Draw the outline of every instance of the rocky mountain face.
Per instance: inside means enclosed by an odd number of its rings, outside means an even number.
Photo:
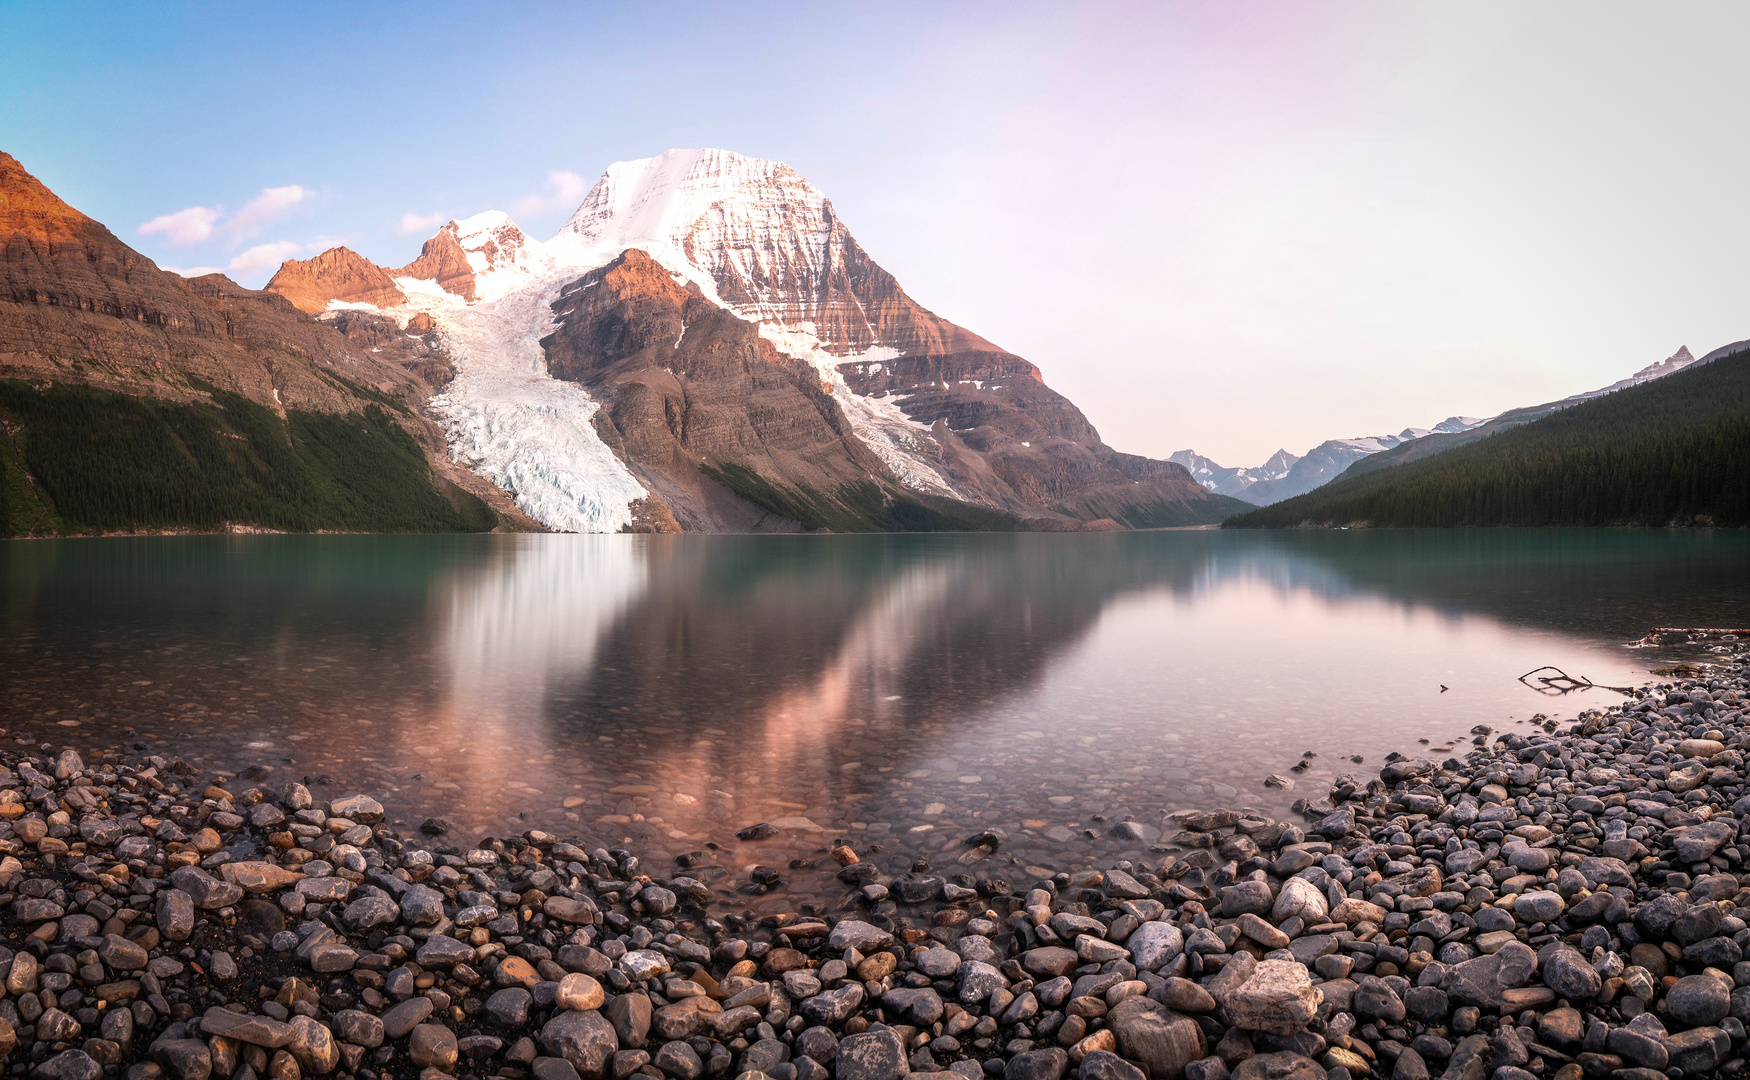
[[[267,291],[283,296],[299,310],[311,314],[327,311],[333,301],[368,304],[378,307],[396,307],[403,301],[401,291],[389,273],[348,248],[335,247],[307,260],[287,260],[265,287]]]
[[[399,270],[391,272],[392,277],[410,277],[432,281],[441,289],[469,301],[475,300],[474,269],[457,239],[457,233],[453,222],[424,243],[419,258]]]
[[[447,224],[413,264],[372,277],[335,251],[287,268],[268,285],[312,306],[329,286],[328,306],[369,303],[399,323],[416,312],[433,318],[457,379],[431,406],[449,428],[452,453],[504,485],[538,517],[559,528],[677,527],[702,530],[739,529],[773,514],[810,527],[861,528],[965,527],[1112,528],[1213,522],[1243,507],[1198,485],[1179,465],[1119,453],[1106,446],[1078,408],[1048,387],[1035,366],[921,307],[859,247],[822,193],[786,165],[716,150],[678,151],[609,167],[559,234],[545,244],[531,240],[499,213]],[[396,281],[398,296],[359,301],[358,282]],[[348,272],[312,273],[302,267],[332,255]]]
[[[563,289],[555,305],[563,308],[557,330],[544,341],[548,371],[556,378],[580,384],[604,407],[595,414],[595,428],[640,481],[665,503],[676,523],[690,531],[726,525],[738,518],[699,467],[700,462],[732,463],[767,478],[783,478],[792,488],[825,494],[861,484],[882,470],[879,460],[855,438],[810,364],[782,355],[748,323],[684,287],[644,252],[633,249]]]
[[[415,374],[304,314],[284,294],[245,289],[218,273],[190,280],[162,270],[101,225],[61,200],[10,156],[0,152],[0,379],[89,387],[142,399],[191,405],[211,405],[215,393],[231,393],[283,417],[293,411],[326,415],[357,415],[380,404],[395,409],[430,397],[431,386]],[[448,461],[434,426],[410,412],[396,420],[428,451],[429,464],[443,478],[492,501],[500,511],[522,518],[504,495]]]
[[[892,275],[874,263],[852,237],[824,195],[789,166],[721,150],[671,151],[654,158],[611,165],[555,240],[555,246],[601,251],[654,245],[668,249],[712,280],[718,300],[747,319],[813,335],[827,352],[842,358],[882,345],[909,355],[1001,351],[982,338],[924,309],[906,295]]]
[[[422,392],[411,377],[350,347],[344,339],[302,315],[280,295],[243,289],[218,274],[192,281],[164,271],[115,237],[109,230],[59,199],[9,155],[0,157],[0,376],[80,383],[177,401],[205,400],[207,395],[190,384],[193,378],[273,408],[305,408],[331,412],[361,409],[361,399],[335,375],[398,400]]]
[[[1579,397],[1592,397],[1637,385],[1673,374],[1696,363],[1696,359],[1685,344],[1671,356],[1660,362],[1647,366],[1626,379],[1620,380],[1606,387]]]
[[[404,324],[377,311],[353,308],[326,311],[316,317],[317,321],[336,330],[356,347],[413,375],[434,391],[441,390],[454,379],[456,371],[434,322],[428,314],[417,313]]]

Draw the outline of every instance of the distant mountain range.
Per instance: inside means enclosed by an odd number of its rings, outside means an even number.
[[[1318,490],[1232,518],[1223,527],[1393,527],[1750,525],[1750,342],[1738,342],[1695,360],[1683,352],[1609,388],[1533,409],[1517,410],[1462,434],[1426,437],[1356,463],[1340,478]]]
[[[1429,428],[1407,428],[1395,435],[1328,440],[1299,458],[1282,449],[1257,469],[1225,468],[1189,449],[1174,453],[1167,459],[1185,466],[1198,482],[1210,490],[1262,507],[1311,492],[1343,476],[1431,454],[1541,418],[1578,403],[1655,380],[1734,352],[1750,343],[1740,342],[1718,348],[1697,360],[1685,345],[1672,355],[1606,387],[1540,405],[1515,409],[1487,419],[1453,416]]]
[[[1398,434],[1327,440],[1298,458],[1283,448],[1257,469],[1225,469],[1190,450],[1178,451],[1167,459],[1186,466],[1198,481],[1211,490],[1256,505],[1264,505],[1301,494],[1328,483],[1357,461],[1434,433],[1463,432],[1485,421],[1455,415],[1429,429],[1407,428]]]
[[[1246,506],[1200,486],[1181,465],[1114,451],[1033,364],[923,308],[859,247],[825,196],[787,165],[718,150],[685,150],[610,166],[556,237],[539,243],[497,211],[445,224],[408,265],[386,268],[343,246],[282,266],[264,291],[246,290],[218,273],[188,280],[164,271],[48,190],[8,155],[0,161],[0,535],[136,530],[325,529],[360,531],[545,527],[565,531],[728,531],[1000,529],[1089,530],[1216,523]]]

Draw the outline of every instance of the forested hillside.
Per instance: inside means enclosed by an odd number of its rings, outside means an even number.
[[[1364,526],[1379,527],[1690,525],[1750,525],[1750,352],[1745,352],[1568,408],[1542,419],[1431,457],[1342,479],[1306,495],[1228,519],[1224,527],[1259,528]]]
[[[479,499],[434,476],[419,445],[382,407],[371,405],[359,415],[287,410],[285,418],[239,395],[208,387],[215,405],[172,402],[76,385],[40,385],[0,378],[0,537],[136,531],[217,531],[232,525],[288,531],[424,532],[487,531],[497,525],[497,516]]]

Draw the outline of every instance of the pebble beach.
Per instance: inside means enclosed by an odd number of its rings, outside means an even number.
[[[585,847],[548,833],[458,838],[439,821],[397,830],[370,792],[322,800],[301,782],[252,785],[164,756],[92,760],[50,747],[0,752],[1,1054],[11,1075],[56,1080],[380,1078],[882,1080],[935,1071],[1023,1080],[1275,1080],[1611,1078],[1743,1074],[1750,1007],[1750,836],[1743,840],[1750,695],[1743,643],[1727,638],[1713,665],[1527,731],[1476,731],[1467,752],[1441,759],[1401,757],[1304,796],[1281,818],[1243,808],[1180,812],[1163,821],[1145,856],[1072,872],[1005,862],[1000,830],[967,834],[954,849],[896,869],[843,836],[831,848],[840,895],[788,911],[738,909],[711,886],[724,872],[710,849],[658,861],[630,848]],[[777,886],[785,868],[755,867],[749,893]]]

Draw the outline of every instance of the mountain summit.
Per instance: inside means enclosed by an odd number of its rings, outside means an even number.
[[[579,262],[598,264],[630,248],[642,249],[665,264],[685,264],[709,281],[717,301],[745,319],[813,336],[828,353],[844,358],[880,345],[906,352],[1000,352],[993,344],[922,309],[858,246],[824,194],[787,165],[720,150],[672,150],[656,157],[610,165],[552,244]]]
[[[456,375],[427,408],[447,427],[451,454],[510,492],[524,510],[553,528],[587,531],[635,528],[709,531],[780,528],[1118,528],[1212,522],[1245,507],[1201,488],[1179,465],[1115,452],[1031,363],[921,307],[860,247],[823,193],[786,164],[707,148],[610,165],[555,237],[537,243],[496,211],[446,224],[407,267],[375,268],[343,248],[284,266],[267,288],[360,331],[370,319],[391,330],[430,319]]]

